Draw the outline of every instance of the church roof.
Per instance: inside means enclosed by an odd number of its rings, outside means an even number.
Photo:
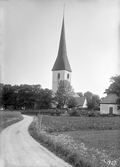
[[[78,105],[79,106],[83,106],[85,101],[85,97],[79,97],[81,96],[77,97],[74,97]]]
[[[53,67],[52,70],[53,71],[64,70],[71,71],[69,72],[73,71],[71,69],[67,55],[66,45],[65,36],[64,20],[64,18],[63,16],[63,20],[61,34],[59,46],[58,55],[55,62]]]
[[[102,98],[100,104],[117,104],[116,99],[117,101],[118,97],[116,94],[108,94],[106,97]]]

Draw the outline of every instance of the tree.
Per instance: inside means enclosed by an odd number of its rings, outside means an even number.
[[[107,95],[111,93],[115,93],[119,98],[120,96],[120,75],[115,75],[117,76],[113,76],[110,78],[110,82],[112,82],[109,87],[110,88],[106,89],[104,93],[108,94]]]
[[[10,108],[15,109],[13,110],[22,109],[32,109],[34,110],[36,108],[49,108],[51,107],[51,103],[53,98],[52,95],[52,91],[48,89],[41,89],[41,85],[31,85],[23,84],[19,86],[17,85],[12,86],[10,85],[3,85],[5,86],[0,85],[0,92],[2,92],[2,96],[0,96],[0,99],[2,104],[5,109]]]
[[[76,102],[75,98],[71,96],[68,102],[68,108],[72,108],[76,107],[78,103]]]
[[[2,107],[2,97],[4,84],[2,83],[0,83],[0,107]]]
[[[87,102],[87,106],[89,110],[98,110],[99,108],[99,104],[100,100],[99,96],[92,93],[88,91],[84,93],[85,98],[86,96]]]
[[[98,95],[93,95],[91,99],[89,98],[87,101],[87,103],[88,109],[93,110],[98,110],[99,109],[99,105],[100,99]]]
[[[93,94],[90,92],[88,91],[84,93],[84,96],[87,100],[92,99]]]
[[[53,94],[52,90],[46,89],[41,89],[41,90],[38,95],[37,102],[37,108],[42,109],[44,109],[51,108],[51,104],[53,99],[52,94]]]
[[[113,93],[117,95],[118,97],[117,101],[115,101],[119,104],[120,104],[120,79],[120,75],[115,75],[117,76],[112,76],[110,79],[111,84],[110,85],[108,88],[109,89],[106,89],[104,93],[108,94],[107,95],[111,93]],[[120,109],[120,105],[119,106],[118,104],[118,109]]]
[[[11,85],[10,84],[6,84],[6,86],[5,84],[2,90],[2,104],[5,109],[5,110],[9,107],[13,107],[14,100],[13,99],[14,90],[13,90]]]
[[[58,107],[63,108],[64,108],[66,104],[67,107],[69,101],[72,95],[73,97],[74,93],[72,86],[71,86],[69,81],[65,80],[61,80],[58,84],[58,89],[56,93],[55,94],[55,98],[58,104]]]
[[[41,85],[30,85],[24,84],[19,86],[18,95],[19,106],[20,108],[31,109],[35,109],[36,103],[37,105],[38,97],[38,96],[41,90]]]

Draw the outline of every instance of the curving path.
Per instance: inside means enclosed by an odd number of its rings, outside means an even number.
[[[24,118],[23,120],[4,129],[0,135],[0,167],[70,167],[72,166],[68,164],[56,156],[38,143],[29,135],[28,128],[33,119],[32,117],[28,116],[24,116]]]

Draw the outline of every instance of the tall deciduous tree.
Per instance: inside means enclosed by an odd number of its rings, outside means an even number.
[[[37,95],[39,92],[41,88],[41,86],[39,85],[28,85],[24,84],[19,86],[17,85],[12,86],[10,85],[4,85],[2,89],[1,101],[3,106],[5,109],[10,108],[14,109],[15,110],[20,108],[24,108],[28,109],[29,108],[34,109],[35,105],[37,102]]]
[[[84,97],[88,100],[88,99],[92,99],[93,93],[92,93],[88,91],[84,93]]]
[[[98,110],[99,109],[99,105],[100,99],[98,95],[93,95],[92,98],[87,100],[87,103],[88,109],[93,110]]]
[[[41,85],[29,85],[23,84],[25,85],[21,85],[19,86],[18,95],[19,107],[21,107],[27,109],[32,108],[30,109],[35,109],[36,104],[38,100],[38,96],[40,91],[41,91]]]
[[[14,90],[13,90],[11,85],[9,84],[6,85],[5,84],[2,90],[2,104],[5,109],[5,110],[9,107],[13,106],[14,100],[13,102],[13,98]]]
[[[46,89],[41,89],[41,90],[38,95],[37,100],[37,108],[42,109],[46,109],[44,108],[48,109],[46,108],[51,108],[51,104],[53,99],[52,94],[53,94],[52,90]]]
[[[68,102],[68,108],[72,108],[77,107],[78,103],[76,102],[75,98],[71,96]]]
[[[61,80],[58,84],[58,89],[55,95],[55,98],[58,104],[58,107],[62,108],[66,106],[64,105],[68,105],[68,103],[72,95],[73,97],[74,93],[74,92],[72,87],[69,81],[65,80]]]
[[[108,94],[107,95],[111,93],[113,93],[117,95],[118,96],[117,103],[119,103],[120,104],[120,79],[120,75],[115,75],[117,76],[112,76],[110,79],[111,84],[110,85],[108,88],[109,89],[106,89],[104,93]],[[120,106],[119,104],[118,109],[120,109]]]
[[[89,110],[95,110],[99,109],[99,104],[100,100],[99,96],[94,94],[91,92],[88,91],[84,93],[85,98],[86,96],[87,102],[87,106]]]
[[[117,76],[112,76],[110,79],[111,84],[110,85],[108,88],[109,89],[106,89],[104,93],[108,94],[113,93],[115,93],[119,98],[120,96],[120,75],[115,75]]]
[[[4,84],[2,83],[0,83],[0,107],[2,107],[2,97]]]

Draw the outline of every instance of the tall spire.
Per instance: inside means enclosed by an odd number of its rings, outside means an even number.
[[[58,55],[55,62],[53,67],[52,70],[53,71],[64,70],[71,71],[69,72],[73,71],[71,69],[67,55],[66,45],[65,36],[65,31],[64,22],[64,18],[65,6],[64,4],[63,11],[63,16],[62,27],[60,41],[59,46]]]

